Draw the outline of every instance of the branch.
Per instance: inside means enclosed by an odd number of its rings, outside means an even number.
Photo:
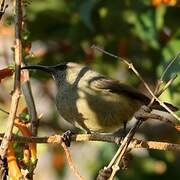
[[[6,114],[9,115],[9,112],[1,108],[0,107],[0,111],[1,111]]]
[[[34,98],[33,97],[30,83],[29,78],[29,71],[27,70],[25,70],[21,72],[22,89],[25,99],[29,115],[30,115],[30,120],[31,120],[30,124],[32,135],[33,136],[37,136],[37,133],[39,122],[37,114],[36,107],[34,102]],[[29,178],[33,180],[34,170],[36,167],[36,165],[35,165],[30,161],[28,169],[29,169]]]
[[[20,68],[22,60],[22,48],[21,35],[22,17],[22,13],[21,0],[16,0],[15,9],[16,13],[15,18],[15,73],[14,88],[12,96],[11,104],[10,109],[10,113],[8,118],[7,129],[6,131],[0,147],[0,152],[1,158],[3,158],[5,157],[8,146],[9,141],[11,138],[13,127],[14,121],[16,114],[19,100],[20,96]]]
[[[34,101],[34,99],[32,93],[31,87],[29,79],[29,72],[28,70],[24,70],[23,72],[22,70],[22,89],[25,99],[27,105],[28,111],[30,115],[31,121],[31,127],[32,135],[35,136],[37,135],[38,123],[39,121],[38,120],[36,108]]]
[[[52,144],[61,145],[63,148],[65,152],[67,160],[71,169],[72,169],[75,175],[81,180],[85,180],[80,174],[78,170],[74,164],[71,156],[69,150],[66,145],[63,141],[63,136],[59,135],[52,135],[52,136],[41,138],[39,138],[37,139],[41,141],[41,139],[43,143],[47,143]],[[36,138],[35,136],[34,138]]]
[[[176,73],[165,85],[161,90],[159,88],[159,92],[157,94],[158,98],[166,89],[168,89],[170,85],[174,82],[174,80],[178,77]]]
[[[160,79],[162,81],[165,75],[168,70],[172,65],[178,58],[180,56],[180,52],[179,50],[176,54],[176,55],[172,60],[171,62],[170,60],[170,62],[167,66],[165,70],[163,72]]]
[[[165,142],[149,141],[134,139],[133,138],[129,146],[129,147],[133,149],[134,148],[142,148],[158,150],[169,151],[175,151],[180,152],[180,144],[177,144]],[[117,136],[108,135],[96,134],[79,134],[75,135],[72,135],[72,141],[77,142],[98,141],[112,143],[119,145],[122,141],[122,138]],[[42,137],[29,137],[14,135],[13,133],[11,140],[19,143],[41,143],[54,144],[58,145],[62,143],[61,142],[60,140],[62,136],[57,134],[58,135],[54,135]],[[4,135],[3,133],[0,133],[0,141]]]
[[[63,148],[65,152],[68,162],[70,167],[73,171],[76,176],[81,180],[85,180],[85,178],[81,176],[78,170],[75,166],[71,157],[69,150],[65,144],[66,143],[62,142],[61,145]]]

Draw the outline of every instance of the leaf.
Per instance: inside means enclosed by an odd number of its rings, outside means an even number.
[[[16,118],[15,121],[15,125],[21,132],[24,136],[32,136],[32,134],[30,130],[28,129],[27,125],[20,120],[21,119]],[[37,154],[36,143],[28,143],[29,148],[31,155],[31,160],[33,164],[36,164],[37,160]]]
[[[8,168],[9,177],[13,179],[19,179],[23,177],[17,163],[15,154],[13,149],[13,145],[11,141],[8,146],[7,154],[7,158]]]
[[[161,72],[163,72],[163,71],[167,65],[168,64],[169,64],[172,59],[176,57],[177,52],[179,52],[180,42],[179,38],[180,32],[180,31],[178,32],[174,35],[174,36],[167,44],[163,49],[162,52],[162,54],[164,61],[163,60],[164,63],[160,65]],[[175,74],[180,75],[180,60],[179,55],[176,60],[171,66],[168,70],[166,74],[165,75],[164,79],[166,82]],[[173,85],[175,83],[174,81]],[[179,80],[179,77],[178,78]],[[177,83],[177,80],[176,81]]]
[[[27,165],[29,163],[30,157],[30,151],[28,146],[25,146],[23,150],[23,162]]]
[[[151,3],[153,6],[158,7],[161,5],[165,5],[174,6],[178,3],[177,0],[152,0]]]
[[[5,68],[3,69],[1,69],[0,72],[0,83],[2,80],[3,79],[5,78],[13,75],[13,69]]]
[[[173,103],[174,105],[179,106],[180,104],[180,98],[179,94],[180,90],[180,59],[179,55],[178,58],[176,55],[179,51],[180,43],[179,36],[180,38],[180,31],[177,31],[166,45],[162,50],[162,58],[163,60],[161,64],[159,64],[158,69],[158,75],[161,76],[161,75],[169,63],[176,57],[176,59],[170,67],[166,72],[164,76],[163,81],[167,83],[176,73],[177,77],[175,80],[167,90],[162,94],[161,99],[164,101],[168,101]]]
[[[56,150],[53,154],[52,159],[53,167],[58,170],[62,169],[64,167],[65,163],[65,156],[63,152],[58,152],[60,151],[56,152]]]
[[[81,19],[88,28],[92,31],[94,31],[94,28],[92,22],[91,17],[94,5],[98,2],[94,0],[87,0],[83,2],[80,7],[80,15]]]
[[[144,9],[136,13],[136,15],[134,12],[134,18],[132,24],[133,22],[134,26],[133,33],[137,35],[141,40],[145,42],[151,47],[154,49],[159,49],[158,34],[157,24],[159,26],[162,26],[161,18],[162,19],[164,15],[164,12],[160,13],[159,12],[158,22],[156,22],[157,20],[157,15],[155,11],[149,8],[144,8]]]

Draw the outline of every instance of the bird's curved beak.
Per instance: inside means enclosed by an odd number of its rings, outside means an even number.
[[[21,70],[26,69],[37,69],[48,73],[52,75],[55,73],[56,73],[57,70],[62,70],[62,71],[66,69],[67,65],[66,67],[66,64],[57,64],[59,65],[51,66],[37,65],[30,65],[22,67],[21,66]]]
[[[48,66],[38,65],[31,65],[27,66],[21,67],[21,70],[26,69],[37,69],[48,73],[52,74],[54,70],[54,68]]]

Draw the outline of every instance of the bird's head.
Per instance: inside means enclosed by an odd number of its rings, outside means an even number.
[[[79,73],[83,67],[83,66],[73,62],[66,62],[68,63],[63,63],[52,66],[36,65],[31,65],[25,66],[21,68],[22,70],[25,69],[35,69],[43,71],[50,74],[56,82],[57,85],[59,86],[65,82],[67,82],[71,84],[74,82]]]

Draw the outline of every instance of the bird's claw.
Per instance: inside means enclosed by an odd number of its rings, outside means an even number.
[[[65,143],[67,147],[70,147],[71,143],[71,137],[73,134],[74,133],[70,130],[67,130],[67,131],[63,133],[62,139],[64,143]]]
[[[135,118],[139,120],[146,120],[148,118],[151,111],[151,109],[147,106],[144,105],[142,106],[141,107],[134,115]]]

